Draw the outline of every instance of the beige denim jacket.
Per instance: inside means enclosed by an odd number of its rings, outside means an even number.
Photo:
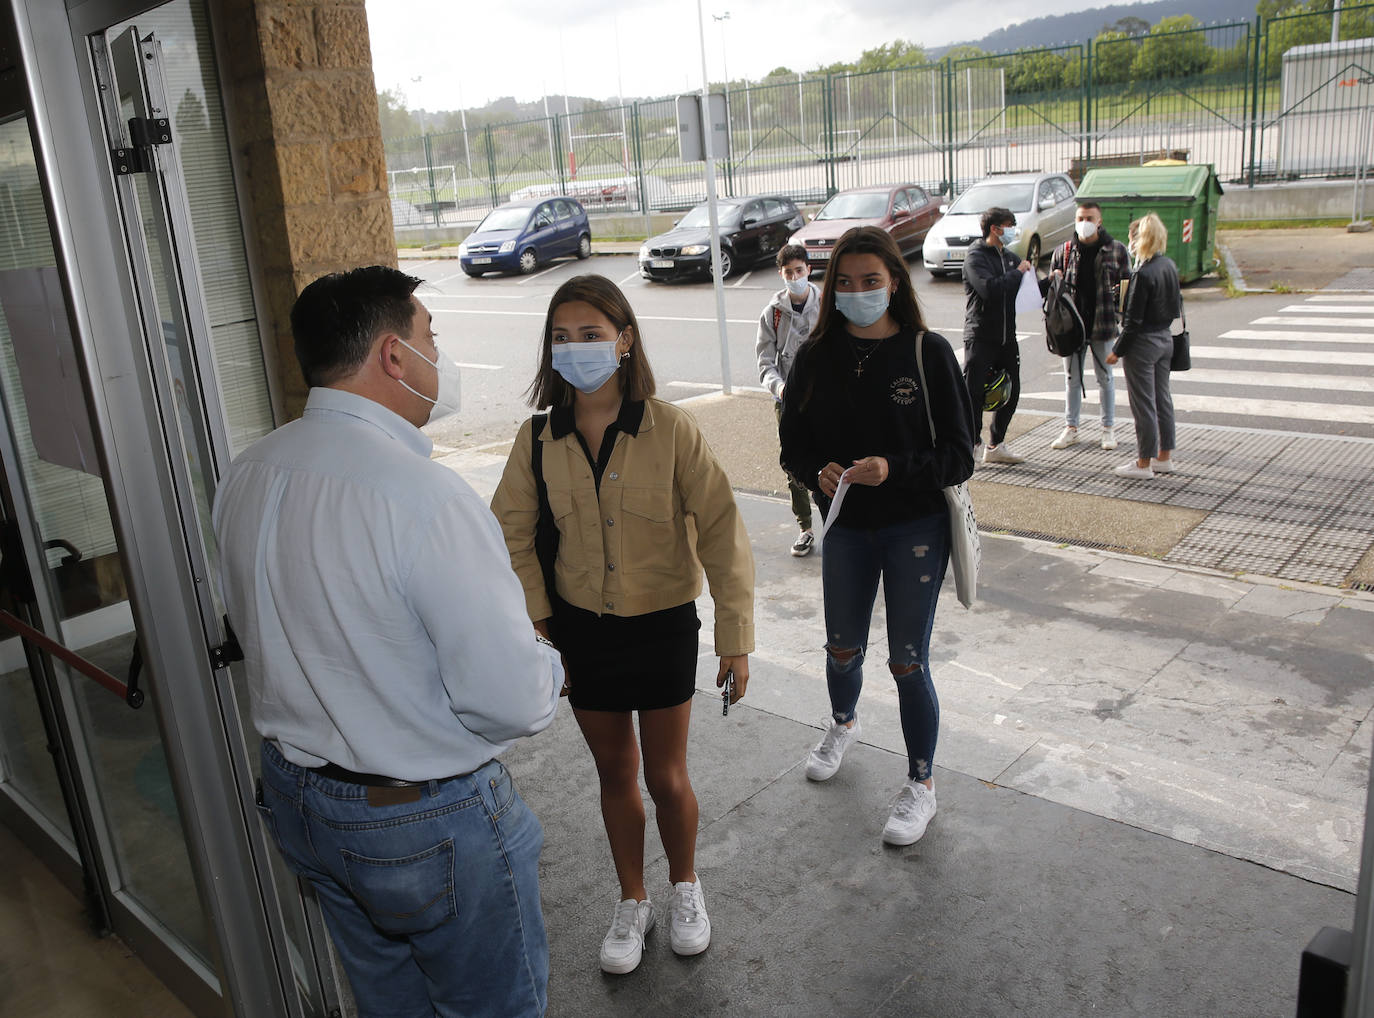
[[[632,426],[618,433],[597,493],[593,472],[574,431],[555,436],[554,414],[541,433],[543,473],[560,538],[555,571],[557,593],[568,603],[588,611],[634,617],[693,601],[701,592],[704,567],[715,609],[714,653],[730,657],[754,650],[753,602],[754,566],[749,540],[727,478],[689,413],[671,404],[649,398],[634,430],[635,404],[627,402],[619,420]],[[534,549],[537,497],[531,464],[531,421],[521,426],[491,505],[503,531],[513,566],[522,583],[531,620],[548,618],[552,611]]]

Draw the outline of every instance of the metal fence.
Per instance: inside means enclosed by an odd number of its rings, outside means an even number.
[[[1339,49],[1307,47],[1331,40],[1331,12],[1295,15],[971,58],[884,71],[779,79],[727,92],[729,148],[716,169],[722,194],[778,193],[812,203],[849,187],[896,182],[914,183],[950,196],[990,173],[1062,169],[1078,179],[1090,166],[1132,164],[1164,156],[1212,165],[1232,185],[1315,177],[1355,178],[1367,172],[1374,143],[1374,3],[1342,7]],[[639,213],[684,209],[705,199],[702,165],[680,159],[674,97],[386,142],[388,176],[397,228],[475,223],[491,208],[513,198],[565,193],[590,209]]]

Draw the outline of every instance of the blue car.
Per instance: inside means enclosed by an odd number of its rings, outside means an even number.
[[[531,274],[540,265],[554,258],[570,255],[585,259],[591,254],[591,232],[586,212],[579,202],[564,196],[513,201],[494,209],[459,246],[461,268],[468,276],[478,277],[489,270]]]

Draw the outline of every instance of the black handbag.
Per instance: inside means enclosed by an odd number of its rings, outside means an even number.
[[[531,463],[536,486],[538,507],[534,538],[535,552],[539,562],[549,600],[552,606],[555,592],[555,566],[560,536],[548,498],[548,492],[542,469],[542,442],[540,438],[548,419],[548,414],[535,414],[532,418],[531,441]]]
[[[1191,367],[1191,363],[1189,347],[1189,333],[1186,322],[1186,312],[1183,307],[1181,295],[1180,296],[1180,313],[1182,320],[1182,331],[1172,335],[1173,347],[1170,365],[1170,372],[1187,372]]]

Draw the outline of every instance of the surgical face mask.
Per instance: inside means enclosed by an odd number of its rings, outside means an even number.
[[[1016,242],[1019,236],[1019,229],[1016,225],[1002,226],[1001,238],[1003,246],[1008,246]]]
[[[617,339],[603,342],[564,343],[552,345],[552,364],[554,369],[566,382],[585,394],[591,394],[600,389],[618,369],[621,358],[616,352]]]
[[[784,281],[790,294],[794,297],[802,297],[806,295],[810,284],[805,276],[794,279],[788,279]]]
[[[427,363],[434,367],[438,376],[438,384],[436,397],[432,398],[420,392],[402,380],[397,380],[409,391],[432,404],[430,413],[426,423],[431,424],[445,417],[457,414],[460,408],[461,382],[460,368],[457,364],[436,348],[436,360],[431,360],[409,343],[397,337],[400,342]]]
[[[1090,220],[1078,220],[1075,224],[1075,228],[1078,238],[1083,242],[1089,242],[1097,235],[1098,229],[1097,224]]]
[[[869,326],[877,322],[889,308],[890,292],[885,286],[876,289],[856,292],[836,292],[835,297],[835,308],[852,324],[861,328]]]

